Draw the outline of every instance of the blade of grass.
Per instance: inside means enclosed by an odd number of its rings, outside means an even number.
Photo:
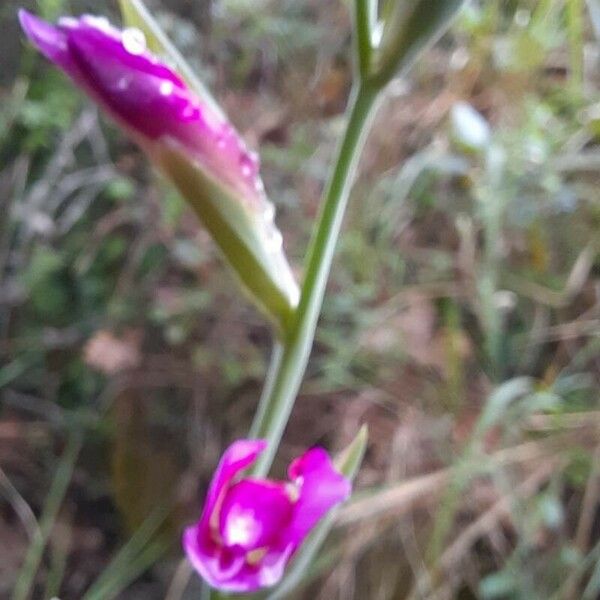
[[[119,597],[122,592],[134,581],[150,567],[157,562],[160,557],[166,552],[168,545],[165,541],[160,539],[148,544],[143,551],[128,563],[125,568],[109,579],[101,586],[94,589],[93,593],[88,593],[83,597],[87,600],[111,600]]]
[[[462,455],[455,462],[452,479],[449,483],[445,494],[440,504],[441,509],[435,521],[428,552],[429,564],[435,564],[441,552],[447,535],[452,525],[457,507],[462,493],[476,471],[474,461],[477,455],[479,447],[487,432],[500,421],[510,405],[516,400],[531,392],[533,388],[533,382],[530,378],[522,377],[510,380],[499,386],[490,396],[474,428],[472,437]]]
[[[139,575],[155,562],[167,548],[167,543],[157,533],[159,529],[164,523],[169,514],[170,506],[161,506],[156,509],[144,522],[127,543],[123,546],[100,576],[88,590],[81,600],[106,600],[118,594],[126,587]]]
[[[19,574],[12,596],[12,600],[26,600],[30,596],[36,575],[48,540],[72,476],[74,468],[81,446],[81,435],[77,432],[71,432],[65,449],[61,457],[47,497],[40,522],[39,529],[29,547]]]

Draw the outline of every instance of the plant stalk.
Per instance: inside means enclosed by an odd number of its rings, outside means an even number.
[[[268,447],[254,466],[253,475],[263,477],[268,473],[297,395],[308,361],[336,246],[351,187],[378,93],[378,88],[362,82],[354,89],[351,97],[348,122],[338,152],[336,164],[324,194],[324,199],[318,224],[307,255],[306,272],[297,313],[288,334],[280,347],[275,348],[268,378],[250,434],[253,438],[265,438],[268,442]]]

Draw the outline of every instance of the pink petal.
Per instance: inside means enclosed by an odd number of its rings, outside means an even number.
[[[68,51],[66,33],[59,28],[44,21],[38,18],[24,9],[20,9],[18,14],[21,25],[28,38],[48,59],[56,64],[70,74],[76,69]]]
[[[299,487],[299,495],[293,520],[287,534],[290,541],[295,547],[299,546],[315,525],[331,508],[347,499],[351,492],[351,482],[336,470],[327,452],[321,448],[313,448],[292,462],[288,470],[289,477]]]
[[[193,103],[182,83],[173,73],[164,67],[159,68],[145,55],[133,55],[126,51],[118,33],[112,34],[83,24],[68,31],[68,48],[82,75],[87,89],[127,126],[146,137],[154,140],[164,136],[183,137],[187,130],[182,125],[199,116],[199,107]]]
[[[264,450],[267,444],[266,440],[237,440],[227,448],[213,476],[209,489],[203,511],[203,514],[212,514],[220,495],[238,473],[252,464],[256,459]]]
[[[220,511],[220,532],[224,544],[228,546],[240,546],[248,552],[259,548],[270,547],[278,542],[279,535],[288,527],[292,517],[294,506],[286,490],[285,484],[262,480],[243,479],[228,490]]]
[[[190,91],[179,75],[145,49],[142,33],[132,29],[121,31],[111,26],[105,19],[87,15],[78,19],[69,17],[60,19],[58,26],[51,25],[25,11],[19,11],[21,24],[30,40],[48,58],[61,68],[96,101],[132,133],[138,142],[168,139],[178,143],[190,157],[218,181],[227,185],[236,192],[256,210],[265,210],[266,199],[259,173],[258,157],[249,152],[236,130]]]
[[[269,551],[256,566],[247,563],[241,568],[237,574],[221,587],[224,591],[235,592],[251,592],[276,585],[282,578],[293,551],[292,545],[288,545],[280,549]]]
[[[78,19],[66,19],[64,27],[69,30],[70,39],[86,40],[92,43],[97,54],[98,63],[104,58],[111,58],[119,62],[123,67],[131,70],[141,75],[147,75],[172,82],[175,86],[183,90],[188,89],[180,76],[150,53],[146,48],[143,34],[135,29],[120,30],[110,25],[104,18],[85,15]]]
[[[185,552],[193,566],[211,586],[221,589],[225,589],[224,585],[238,574],[242,568],[246,566],[246,552],[241,548],[223,546],[221,540],[215,539],[214,524],[218,525],[221,506],[231,483],[238,473],[253,463],[266,446],[265,440],[237,440],[226,450],[216,470],[210,485],[201,517],[197,524],[185,530],[182,541]]]
[[[185,529],[183,537],[183,546],[187,556],[195,570],[213,587],[226,592],[241,593],[252,592],[267,587],[271,587],[280,581],[282,577],[293,550],[290,544],[280,550],[270,551],[256,564],[248,564],[246,553],[235,548],[215,547],[205,552],[198,549],[197,538],[198,531],[196,526]]]
[[[246,566],[246,553],[218,546],[207,538],[199,523],[197,525],[184,529],[182,544],[188,559],[197,572],[213,587],[219,589],[231,589],[231,591],[238,591],[231,588],[226,588],[227,583],[238,575],[242,568]]]

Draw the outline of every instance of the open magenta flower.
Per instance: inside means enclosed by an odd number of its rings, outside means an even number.
[[[265,194],[259,171],[258,157],[248,150],[243,140],[214,104],[193,91],[169,65],[147,50],[144,35],[139,29],[117,30],[106,19],[87,15],[79,18],[63,17],[54,26],[21,9],[19,16],[23,29],[33,44],[50,60],[59,67],[121,125],[178,188],[200,217],[240,278],[261,308],[281,323],[293,312],[298,300],[298,289],[283,253],[281,235],[274,225],[274,209]]]
[[[333,507],[348,498],[352,483],[335,469],[327,453],[322,448],[313,448],[291,463],[288,470],[289,482],[240,477],[240,472],[252,464],[267,445],[263,440],[238,440],[228,448],[222,458],[211,483],[200,520],[197,524],[186,529],[183,538],[184,549],[191,563],[203,578],[213,587],[227,592],[251,592],[261,588],[273,586],[280,581],[287,563],[316,523]]]

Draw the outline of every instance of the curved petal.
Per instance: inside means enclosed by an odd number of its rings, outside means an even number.
[[[227,592],[240,593],[251,592],[277,584],[282,578],[287,564],[293,551],[292,545],[288,545],[280,549],[268,551],[257,563],[248,562],[246,553],[241,553],[235,549],[215,547],[211,550],[198,545],[198,528],[196,526],[185,529],[182,541],[184,549],[188,558],[195,569],[212,587]]]
[[[189,561],[197,572],[213,587],[220,589],[228,589],[227,584],[239,574],[242,568],[246,566],[246,558],[245,553],[221,547],[209,538],[206,531],[199,524],[185,529],[182,539],[182,544]]]
[[[81,40],[87,40],[93,43],[100,62],[103,57],[112,57],[121,63],[124,67],[140,74],[147,75],[172,82],[178,89],[187,90],[187,86],[179,75],[168,66],[159,60],[150,52],[146,48],[146,42],[143,33],[136,29],[131,29],[120,30],[110,25],[108,21],[103,18],[84,14],[80,19],[66,19],[59,22],[65,29],[69,30],[70,40],[76,37]]]
[[[287,533],[289,541],[297,548],[315,525],[331,508],[347,499],[351,492],[351,482],[336,470],[327,452],[321,448],[313,448],[291,463],[288,472],[290,479],[298,486],[299,494],[293,520]]]
[[[200,114],[199,107],[193,103],[189,95],[178,78],[167,69],[153,69],[154,63],[142,54],[132,54],[126,50],[123,42],[114,35],[84,24],[68,30],[68,46],[72,57],[79,67],[86,85],[113,115],[119,118],[125,125],[146,137],[154,140],[163,136],[180,137],[185,131],[184,125]]]
[[[67,45],[67,35],[61,28],[50,24],[21,8],[18,13],[21,25],[29,40],[50,60],[66,71],[68,74],[73,76],[77,68],[73,63]]]
[[[238,440],[229,446],[221,459],[211,482],[200,520],[193,526],[187,528],[184,532],[182,541],[185,552],[193,566],[209,584],[220,589],[229,581],[237,575],[246,564],[246,552],[241,548],[223,546],[219,537],[218,529],[220,505],[223,501],[230,485],[238,473],[253,463],[266,446],[265,440]]]
[[[282,579],[287,565],[294,550],[290,544],[281,548],[269,551],[258,563],[254,565],[246,562],[234,577],[225,584],[221,589],[231,592],[252,592],[257,590],[274,586]]]
[[[241,471],[254,463],[259,454],[263,452],[267,444],[266,440],[237,440],[227,448],[213,476],[209,489],[203,511],[203,516],[207,514],[212,515],[216,505],[225,488],[229,485],[234,477]]]

